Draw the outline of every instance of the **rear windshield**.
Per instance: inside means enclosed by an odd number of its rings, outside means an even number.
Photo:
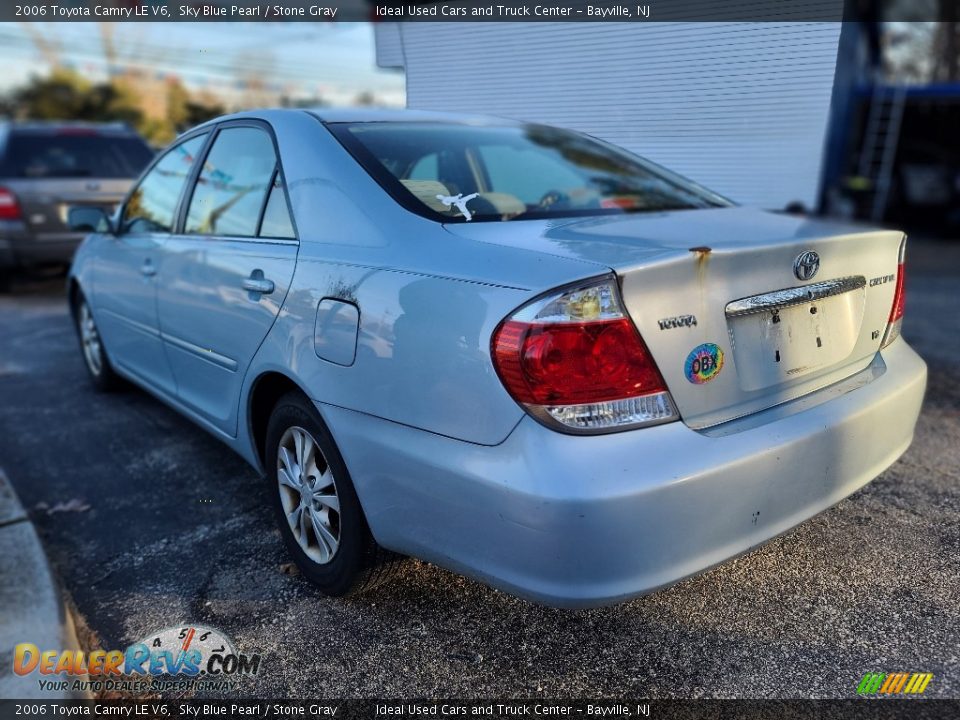
[[[22,178],[135,178],[151,160],[153,153],[141,138],[134,136],[118,136],[91,134],[34,134],[13,132],[8,138],[6,153],[0,165],[0,176]]]
[[[474,126],[448,123],[336,123],[328,126],[372,176],[404,207],[441,222],[495,221],[714,207],[731,204],[721,197],[614,146],[575,132],[539,125]]]

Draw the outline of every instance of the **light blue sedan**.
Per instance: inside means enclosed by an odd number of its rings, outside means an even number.
[[[493,119],[407,111],[274,110],[226,116],[186,133],[156,159],[112,218],[87,207],[71,212],[73,228],[91,231],[76,256],[69,279],[69,297],[90,378],[103,391],[122,378],[141,386],[229,445],[265,476],[283,538],[303,573],[329,595],[342,595],[380,583],[404,556],[416,556],[535,601],[571,608],[616,602],[665,586],[754,548],[850,495],[891,465],[910,445],[925,388],[926,365],[899,336],[904,300],[904,234],[742,208],[681,177],[597,139],[557,128]]]

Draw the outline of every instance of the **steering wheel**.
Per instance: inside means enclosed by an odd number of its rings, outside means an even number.
[[[542,209],[546,209],[554,207],[561,208],[566,208],[570,206],[571,202],[570,196],[566,193],[555,189],[551,189],[542,196],[538,202],[537,207]]]

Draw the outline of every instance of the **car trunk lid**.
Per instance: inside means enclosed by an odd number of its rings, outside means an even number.
[[[694,428],[705,428],[794,399],[841,380],[868,366],[880,347],[893,301],[902,234],[740,208],[729,208],[527,222],[448,225],[450,232],[480,240],[575,258],[617,272],[624,303],[659,368],[685,423]],[[819,265],[811,275],[813,256]]]
[[[123,199],[132,182],[130,179],[60,178],[20,178],[3,181],[3,185],[16,196],[25,224],[38,241],[54,241],[75,236],[68,228],[68,208],[80,206],[100,207],[110,214]]]

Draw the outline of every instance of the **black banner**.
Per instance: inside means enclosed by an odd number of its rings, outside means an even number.
[[[190,718],[205,720],[209,718],[279,720],[294,718],[305,720],[402,720],[441,718],[499,719],[532,718],[538,719],[573,718],[590,720],[636,718],[655,718],[665,720],[724,720],[728,719],[825,720],[937,720],[960,717],[960,700],[917,699],[790,700],[598,700],[239,700],[124,700],[82,701],[0,700],[0,720],[51,718],[113,717],[134,720],[158,720]]]
[[[305,22],[368,21],[422,22],[716,22],[825,22],[842,20],[933,21],[938,19],[937,3],[905,3],[887,4],[883,15],[868,8],[874,7],[869,0],[593,0],[553,0],[527,2],[514,0],[437,2],[420,0],[404,3],[391,0],[228,0],[25,0],[21,2],[4,2],[0,8],[0,21],[59,22],[239,22],[262,21]]]

